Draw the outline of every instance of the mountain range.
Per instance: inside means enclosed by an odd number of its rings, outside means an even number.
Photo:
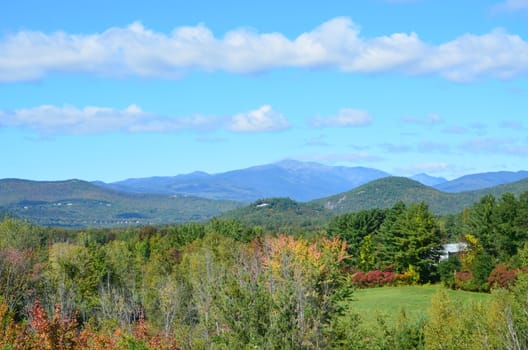
[[[15,179],[0,179],[0,212],[29,220],[39,225],[69,227],[100,227],[172,223],[207,220],[212,217],[224,215],[259,223],[290,221],[300,226],[311,225],[339,213],[377,207],[390,207],[400,199],[407,203],[424,201],[429,204],[432,211],[438,214],[456,213],[469,206],[485,194],[499,196],[508,191],[518,195],[528,190],[528,171],[473,174],[449,181],[424,174],[419,174],[411,178],[395,177],[379,170],[359,167],[333,167],[309,162],[287,161],[275,163],[217,174],[199,172],[171,177],[156,177],[127,180],[108,184],[101,182],[90,183],[82,180],[50,181],[34,181]]]
[[[237,201],[249,203],[262,198],[281,197],[287,197],[301,202],[305,202],[350,190],[367,183],[378,179],[391,176],[391,174],[377,169],[361,167],[329,166],[313,162],[304,162],[292,160],[284,160],[275,163],[215,174],[210,174],[203,172],[197,172],[169,177],[152,177],[131,179],[110,183],[94,182],[99,186],[121,191],[135,193],[175,194],[188,195],[212,199],[220,199]],[[445,192],[455,193],[482,189],[520,180],[528,177],[528,171],[510,172],[503,171],[468,175],[449,181],[441,177],[434,177],[423,173],[409,177],[423,184]]]
[[[303,202],[345,191],[377,179],[390,176],[388,173],[375,169],[360,167],[329,166],[311,162],[303,162],[291,160],[284,161],[216,174],[209,174],[202,172],[195,172],[188,174],[171,177],[155,177],[132,179],[106,184],[98,182],[98,185],[121,191],[137,193],[178,194],[195,196],[212,199],[223,199],[250,203],[260,198],[279,197],[287,197]]]

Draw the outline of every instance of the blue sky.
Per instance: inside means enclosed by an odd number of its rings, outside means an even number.
[[[200,170],[215,173],[278,161],[287,158],[337,165],[374,167],[400,176],[424,172],[449,178],[477,172],[527,169],[528,139],[528,0],[460,0],[279,1],[65,1],[18,0],[4,3],[0,15],[0,137],[1,157],[0,178],[13,177],[40,180],[79,179],[113,181],[134,177],[167,176]]]

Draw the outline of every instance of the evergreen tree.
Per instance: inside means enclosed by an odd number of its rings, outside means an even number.
[[[395,264],[395,268],[399,271],[414,270],[419,274],[421,281],[428,282],[436,280],[436,265],[440,257],[442,238],[440,230],[436,219],[429,210],[426,203],[412,204],[406,208],[399,205],[391,210],[395,217],[389,216],[390,220],[383,228],[382,233],[381,240],[385,245],[383,248],[385,261]]]
[[[351,256],[350,261],[354,266],[359,266],[363,265],[360,252],[370,245],[370,242],[363,242],[367,236],[373,236],[377,235],[379,230],[385,219],[387,210],[375,208],[375,209],[364,210],[354,213],[348,213],[337,216],[330,221],[328,228],[328,234],[332,237],[339,237],[347,242],[348,252]],[[370,241],[371,237],[366,239]]]

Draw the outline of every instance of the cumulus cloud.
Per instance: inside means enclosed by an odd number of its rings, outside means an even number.
[[[265,105],[255,110],[235,115],[229,118],[223,117],[197,115],[189,117],[175,117],[146,112],[136,105],[133,104],[122,110],[107,107],[89,106],[82,108],[71,106],[63,106],[45,105],[11,111],[0,111],[0,127],[13,127],[29,129],[43,135],[58,134],[91,134],[109,132],[127,132],[131,133],[146,132],[172,132],[184,129],[203,130],[209,130],[223,127],[236,132],[263,132],[281,130],[289,127],[289,123],[283,115],[273,110],[271,106]],[[203,138],[204,142],[212,140]]]
[[[355,127],[364,126],[368,125],[372,123],[372,119],[367,111],[346,108],[340,110],[336,116],[326,117],[317,117],[313,118],[310,122],[312,126],[319,128],[326,127]]]
[[[146,28],[139,22],[123,27],[110,28],[101,33],[83,34],[72,34],[63,32],[47,33],[35,31],[20,31],[0,39],[0,82],[41,79],[53,73],[82,73],[109,76],[136,76],[154,78],[175,79],[191,71],[222,71],[239,74],[259,72],[288,67],[312,69],[317,68],[335,69],[352,73],[371,73],[394,72],[413,75],[425,75],[436,74],[453,81],[469,81],[483,77],[510,78],[528,73],[528,43],[520,37],[499,29],[483,35],[466,34],[440,45],[432,45],[422,41],[416,33],[394,33],[383,36],[369,38],[361,37],[359,27],[348,18],[336,17],[292,39],[280,33],[260,33],[244,29],[234,29],[219,37],[204,25],[177,27],[169,34],[157,32]]]
[[[265,105],[257,109],[238,114],[232,117],[229,127],[230,130],[236,132],[261,132],[282,130],[288,128],[290,125],[286,118],[281,114],[273,110],[270,105]]]
[[[70,106],[62,106],[44,105],[36,107],[11,111],[0,111],[0,126],[9,127],[20,127],[34,130],[42,134],[85,134],[120,131],[125,132],[165,132],[188,128],[197,128],[209,126],[213,119],[201,116],[186,118],[173,118],[145,112],[133,104],[122,110],[105,107],[89,106],[82,108]]]

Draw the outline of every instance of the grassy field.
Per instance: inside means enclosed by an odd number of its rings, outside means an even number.
[[[350,302],[349,308],[351,312],[358,313],[365,322],[374,322],[379,314],[386,315],[388,319],[396,320],[401,313],[403,309],[410,320],[417,320],[421,318],[426,318],[431,302],[431,297],[444,287],[440,285],[426,285],[422,286],[411,286],[389,287],[364,289],[356,290],[353,295],[353,301]],[[490,298],[490,294],[448,290],[448,294],[452,300],[458,300],[463,303],[480,302],[485,302]]]

